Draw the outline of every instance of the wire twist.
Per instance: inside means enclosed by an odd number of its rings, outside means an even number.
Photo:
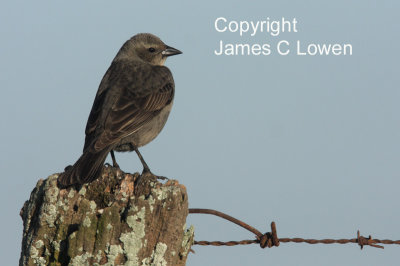
[[[210,209],[202,209],[192,208],[188,210],[190,214],[209,214],[217,216],[227,220],[238,225],[255,234],[257,238],[253,240],[231,241],[224,242],[222,241],[194,241],[195,245],[229,246],[259,244],[261,248],[269,247],[270,248],[274,246],[279,247],[280,242],[285,243],[293,242],[294,243],[323,244],[342,244],[355,243],[359,245],[362,250],[365,245],[377,248],[385,248],[381,245],[376,244],[395,244],[400,245],[400,240],[385,240],[373,239],[371,235],[367,238],[361,236],[359,231],[357,231],[357,237],[352,239],[319,239],[321,240],[314,239],[292,238],[278,238],[275,221],[271,223],[271,232],[263,234],[255,228],[240,220],[221,212]]]

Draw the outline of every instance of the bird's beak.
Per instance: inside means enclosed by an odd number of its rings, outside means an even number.
[[[180,54],[181,54],[183,53],[179,50],[169,46],[166,46],[166,48],[163,52],[162,50],[162,55],[166,57],[175,55]]]

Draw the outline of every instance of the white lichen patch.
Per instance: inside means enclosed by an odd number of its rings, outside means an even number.
[[[108,262],[104,265],[109,266],[115,265],[115,261],[118,256],[118,255],[123,254],[123,250],[121,246],[119,245],[110,245],[106,251]]]
[[[182,256],[185,257],[186,257],[193,243],[194,235],[194,228],[192,224],[190,227],[190,228],[185,231],[182,242]]]
[[[59,207],[63,207],[64,205],[63,201],[62,200],[58,200],[60,201],[57,201],[56,206]]]
[[[100,250],[98,250],[98,252],[96,256],[97,262],[100,262],[102,258],[102,251]],[[98,263],[94,263],[94,265],[100,265]]]
[[[39,253],[37,249],[33,246],[31,246],[30,251],[30,256],[31,258],[35,258],[37,257]]]
[[[153,204],[154,205],[155,204],[155,200],[153,196],[151,194],[148,199],[150,210],[152,213],[154,208]]]
[[[51,175],[53,176],[49,176],[45,183],[43,190],[45,191],[43,202],[43,211],[40,217],[39,216],[41,223],[46,222],[49,227],[55,227],[54,223],[57,217],[57,209],[58,203],[57,201],[59,193],[59,189],[57,187],[57,175]]]
[[[120,239],[123,244],[123,251],[127,259],[126,265],[138,265],[139,263],[137,254],[143,246],[143,239],[145,235],[145,209],[143,206],[142,209],[134,215],[127,216],[127,224],[132,230],[132,232],[122,233]]]
[[[75,190],[73,189],[71,189],[68,194],[68,198],[73,198],[75,195]]]
[[[55,227],[54,223],[57,217],[57,208],[55,205],[47,203],[44,203],[43,206],[43,212],[40,217],[41,222],[42,221],[45,221],[48,225],[50,227]]]
[[[169,197],[169,194],[171,194],[175,196],[178,194],[176,193],[180,193],[180,189],[178,187],[174,186],[164,186],[161,188],[156,188],[152,190],[155,194],[158,200],[164,200]]]
[[[165,190],[163,189],[155,189],[151,190],[155,193],[157,199],[161,201],[161,200],[165,200],[167,197],[168,196]]]
[[[36,265],[40,265],[42,266],[47,265],[47,261],[44,259],[46,258],[40,257],[36,258],[33,259],[33,260]]]
[[[164,266],[168,264],[164,258],[164,255],[167,249],[167,245],[163,243],[159,242],[161,243],[157,243],[155,250],[153,250],[152,255],[151,253],[150,257],[144,258],[142,261],[142,265],[162,266]]]
[[[91,221],[89,217],[87,216],[86,216],[83,221],[83,226],[86,227],[90,227],[91,223]]]
[[[71,265],[88,266],[90,266],[89,259],[93,257],[94,256],[90,253],[84,253],[84,254],[77,256],[71,259],[70,263],[68,264]]]
[[[52,244],[53,249],[56,251],[60,251],[60,241],[52,241],[51,246]]]
[[[81,195],[85,195],[86,193],[86,187],[83,186],[79,191],[80,196]]]
[[[145,207],[142,207],[140,211],[138,211],[135,215],[131,215],[127,217],[127,223],[130,228],[135,229],[135,228],[137,225],[137,223],[142,223],[143,220],[144,222],[145,216]],[[137,222],[138,219],[141,222]],[[136,208],[137,210],[137,207]]]
[[[153,265],[158,265],[162,266],[167,265],[167,263],[165,259],[164,260],[164,255],[167,249],[167,245],[164,243],[159,242],[156,246],[155,253],[154,251]]]
[[[113,227],[109,222],[106,227],[106,229],[111,230]]]
[[[94,212],[95,211],[97,206],[95,202],[96,201],[91,200],[93,201],[90,201],[90,208],[92,212],[93,214]]]
[[[44,244],[42,240],[38,240],[39,241],[36,241],[35,246],[37,249],[41,249],[39,248],[43,247]]]
[[[46,265],[46,261],[44,257],[38,256],[39,255],[39,251],[33,246],[31,246],[30,251],[29,257],[32,259],[34,264],[37,265]]]
[[[70,239],[74,239],[76,236],[76,232],[73,232],[69,237]]]

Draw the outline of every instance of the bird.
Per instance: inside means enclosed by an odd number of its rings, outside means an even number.
[[[135,150],[143,166],[142,174],[147,173],[154,175],[143,158],[138,149],[152,141],[162,130],[167,120],[172,107],[175,91],[175,84],[171,71],[164,64],[168,57],[183,53],[179,50],[167,45],[158,37],[149,33],[139,33],[125,42],[116,55],[101,81],[90,112],[85,130],[85,141],[82,155],[73,165],[65,168],[65,172],[58,177],[58,183],[60,187],[65,187],[89,183],[100,177],[106,157],[110,152],[114,167],[119,167],[115,159],[114,151],[122,152]]]

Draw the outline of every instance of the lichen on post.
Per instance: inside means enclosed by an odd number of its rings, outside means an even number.
[[[85,184],[77,190],[76,188],[58,189],[57,184],[58,173],[50,176],[44,180],[39,180],[30,197],[25,203],[21,211],[21,215],[24,225],[20,265],[185,265],[188,254],[193,241],[194,232],[192,227],[187,229],[185,223],[188,212],[188,201],[185,187],[174,180],[170,180],[163,184],[147,176],[142,177],[138,174],[129,174],[112,167],[105,167],[101,178],[89,184]]]

